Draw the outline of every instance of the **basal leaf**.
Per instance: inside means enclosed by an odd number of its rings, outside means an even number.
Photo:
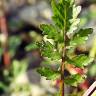
[[[42,76],[46,77],[47,80],[52,80],[53,78],[53,80],[57,78],[59,75],[59,73],[54,71],[51,69],[43,67],[39,68],[38,67],[37,72],[39,72],[41,75]]]
[[[78,74],[74,75],[72,75],[66,78],[64,79],[66,80],[64,80],[66,84],[73,86],[76,86],[84,80],[82,76]]]

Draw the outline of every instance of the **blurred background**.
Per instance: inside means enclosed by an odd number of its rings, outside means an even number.
[[[52,0],[0,0],[0,96],[57,96],[59,88],[59,79],[54,81],[46,80],[46,78],[41,76],[36,72],[36,68],[40,66],[45,66],[44,63],[42,64],[43,59],[40,55],[39,49],[35,49],[31,46],[35,46],[33,44],[34,41],[38,41],[42,40],[42,32],[39,27],[41,23],[52,23],[51,19],[52,13],[50,2]],[[76,0],[76,4],[82,6],[82,11],[79,17],[81,17],[81,20],[79,28],[84,27],[90,27],[94,29],[94,31],[87,42],[86,41],[87,50],[89,50],[92,45],[92,41],[96,38],[96,0]],[[66,96],[82,96],[82,94],[96,79],[96,62],[94,62],[86,68],[87,72],[87,76],[88,76],[84,82],[78,86],[78,88],[66,86],[65,90]],[[49,65],[53,68],[58,68],[58,64],[51,62],[53,64]],[[67,94],[72,94],[70,95]]]

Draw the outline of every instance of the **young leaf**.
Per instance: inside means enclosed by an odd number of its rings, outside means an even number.
[[[81,11],[81,6],[75,6],[74,4],[73,9],[73,19],[76,19]]]
[[[80,24],[80,20],[81,19],[77,18],[81,10],[81,6],[77,6],[73,5],[72,16],[72,17],[74,17],[69,20],[71,24],[70,27],[69,31],[68,29],[68,34],[71,34],[77,30],[78,26],[79,22]]]
[[[60,9],[62,9],[63,6],[60,6],[60,2],[58,5],[56,1],[57,0],[52,0],[51,5],[52,5],[52,9],[54,14],[52,18],[53,18],[53,20],[55,23],[59,28],[63,28],[64,24],[64,15],[63,17],[64,13],[63,15]]]
[[[40,68],[38,68],[37,71],[38,72],[42,75],[41,76],[47,77],[45,78],[48,80],[53,80],[51,79],[55,80],[57,77],[58,79],[59,73],[52,70],[48,68],[42,67]]]
[[[66,32],[68,30],[70,26],[70,21],[68,20],[72,18],[72,13],[73,5],[70,5],[73,3],[69,0],[62,0],[57,3],[56,0],[52,0],[52,3],[51,3],[53,11],[54,14],[52,18],[54,22],[59,29],[64,29],[64,25],[66,28]],[[62,11],[62,9],[63,9],[63,10]]]

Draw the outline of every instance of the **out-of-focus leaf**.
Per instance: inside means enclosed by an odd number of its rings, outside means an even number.
[[[25,72],[26,72],[27,67],[26,62],[28,61],[23,60],[25,61],[21,61],[19,62],[15,60],[14,62],[13,60],[12,69],[12,73],[14,77],[15,77]]]
[[[3,48],[0,47],[0,56],[3,52]]]
[[[9,49],[11,55],[14,56],[16,50],[20,44],[21,42],[21,38],[18,36],[11,36],[8,40],[9,47],[10,51]]]
[[[92,76],[96,76],[96,64],[92,63],[94,64],[89,68],[89,75]]]
[[[36,42],[30,44],[25,48],[28,52],[29,51],[36,49],[39,49],[38,43],[34,43]]]
[[[89,56],[90,54],[90,58],[91,57],[95,58],[96,54],[96,38],[95,38],[91,49],[90,52]]]
[[[2,89],[7,91],[8,89],[8,88],[4,83],[0,82],[0,89]]]

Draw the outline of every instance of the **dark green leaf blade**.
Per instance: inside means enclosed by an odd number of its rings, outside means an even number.
[[[60,72],[56,72],[51,69],[43,67],[39,68],[38,67],[37,72],[39,72],[41,75],[42,76],[46,77],[47,80],[53,80],[51,79],[55,80],[57,77],[58,79],[59,73]]]
[[[46,42],[42,44],[45,44],[43,45],[41,51],[42,49],[42,55],[43,57],[47,57],[51,59],[52,60],[57,60],[55,59],[60,60],[61,59],[61,55],[60,54],[54,47],[55,46],[50,43],[50,42]]]
[[[59,33],[61,32],[58,32],[56,28],[52,25],[50,24],[51,25],[42,24],[40,27],[43,32],[44,35],[48,35],[47,36],[48,39],[52,39],[57,42],[57,41],[61,41],[59,42],[63,41],[63,36]]]
[[[77,33],[76,32],[74,36],[77,37],[84,37],[89,35],[92,34],[93,30],[92,28],[87,28],[85,29],[80,29]]]

